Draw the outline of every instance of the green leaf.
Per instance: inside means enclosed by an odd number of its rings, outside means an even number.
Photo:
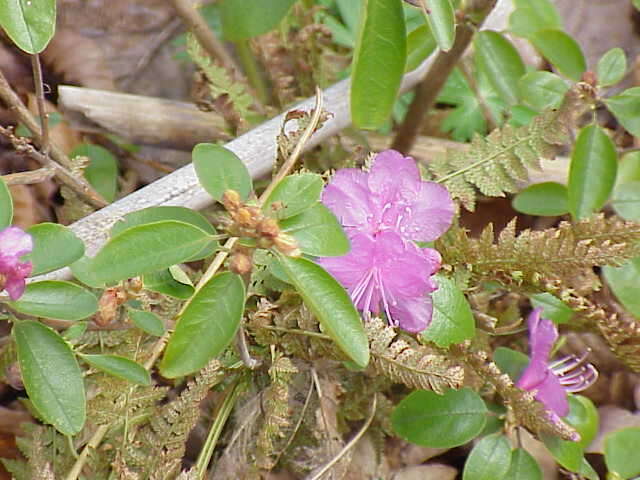
[[[175,330],[168,343],[160,368],[162,375],[168,378],[175,378],[193,373],[204,367],[212,359],[222,353],[232,341],[240,325],[245,303],[245,290],[243,281],[238,275],[228,272],[216,274],[193,297],[178,320]]]
[[[165,327],[161,319],[155,313],[140,310],[130,309],[129,312],[129,316],[132,322],[139,328],[149,334],[160,337],[165,333]]]
[[[375,129],[381,127],[389,118],[398,93],[406,61],[406,37],[404,13],[401,0],[366,0],[365,7],[362,15],[358,39],[354,53],[352,81],[350,96],[351,115],[355,126],[366,129]]]
[[[500,433],[496,433],[485,437],[476,444],[470,453],[466,461],[463,472],[463,480],[499,480],[504,478],[510,467],[511,463],[511,448],[508,439]],[[508,477],[511,478],[521,478],[519,477]]]
[[[303,253],[314,256],[340,256],[348,253],[350,246],[349,241],[335,215],[323,204],[317,203],[316,205],[300,214],[281,221],[280,226],[282,231],[291,235],[296,239],[300,248]]]
[[[16,343],[18,360],[25,388],[33,405],[44,420],[52,425],[64,435],[76,435],[83,427],[86,415],[85,404],[85,393],[82,373],[70,347],[55,331],[35,321],[21,321],[14,324],[13,333]]]
[[[176,272],[175,268],[180,269],[177,265],[170,267],[170,268],[144,275],[143,277],[143,281],[145,288],[160,293],[179,299],[185,300],[191,297],[195,290],[191,284],[185,283],[176,279],[174,272]]]
[[[638,278],[640,278],[640,257],[636,257],[619,267],[605,266],[602,267],[603,274],[609,286],[617,298],[631,314],[640,319],[640,287],[638,284]]]
[[[552,108],[558,108],[562,102],[566,93],[569,89],[569,85],[559,76],[550,72],[542,71],[535,71],[524,74],[518,82],[518,88],[521,100],[526,104],[540,111]]]
[[[640,428],[636,427],[631,427],[612,432],[605,436],[604,446],[605,462],[609,471],[616,473],[626,480],[640,475],[640,455],[638,455],[638,445],[640,445]]]
[[[0,4],[0,25],[15,44],[21,49],[28,53],[33,54],[41,52],[47,45],[53,36],[55,30],[56,16],[56,0],[3,0]]]
[[[640,181],[634,181],[616,185],[611,200],[611,204],[616,213],[626,220],[633,221],[640,221]]]
[[[303,212],[319,202],[324,183],[321,176],[313,173],[304,173],[289,176],[283,179],[275,188],[265,201],[263,209],[267,214],[271,214],[274,218],[283,219],[291,217]]]
[[[223,0],[220,6],[220,11],[224,36],[227,40],[234,41],[238,41],[251,38],[267,32],[275,28],[285,16],[296,0]]]
[[[158,206],[156,207],[150,207],[127,214],[113,225],[110,234],[113,237],[132,227],[145,224],[167,220],[173,220],[190,224],[213,236],[217,234],[215,229],[207,219],[200,213],[185,207],[171,206]],[[211,240],[201,251],[186,261],[193,261],[202,259],[208,257],[214,253],[219,246],[218,240]]]
[[[454,343],[460,343],[465,340],[473,338],[475,334],[475,321],[469,305],[463,293],[457,286],[453,280],[442,275],[437,275],[436,281],[438,288],[432,295],[433,311],[432,321],[428,328],[421,333],[422,338],[434,342],[439,346],[445,348]]]
[[[208,233],[197,227],[183,222],[175,221],[161,221],[129,228],[110,239],[94,258],[88,260],[86,267],[93,283],[98,282],[104,284],[115,282],[136,276],[155,272],[186,261],[192,258],[211,242],[211,237]]]
[[[475,56],[478,67],[487,77],[493,87],[506,104],[515,105],[518,101],[518,81],[526,72],[524,63],[516,49],[510,41],[498,32],[486,30],[477,33],[474,40]]]
[[[497,347],[494,352],[493,359],[502,372],[507,374],[515,384],[529,363],[530,360],[528,356],[521,352],[505,347]]]
[[[623,156],[618,166],[618,171],[616,179],[617,184],[626,183],[636,181],[640,181],[640,150],[635,152],[630,152]]]
[[[638,10],[640,10],[640,0],[632,0],[632,3],[634,7]]]
[[[598,62],[596,70],[598,83],[601,86],[610,86],[615,84],[622,80],[626,72],[627,66],[627,62],[625,53],[621,48],[617,47],[611,49],[602,56]]]
[[[543,29],[562,29],[562,20],[553,3],[549,0],[516,0],[515,3],[516,8],[509,17],[509,29],[517,35],[524,37],[528,37]]]
[[[579,45],[573,38],[563,31],[555,29],[544,29],[538,31],[531,36],[530,40],[539,52],[562,74],[575,81],[579,81],[586,68],[586,60]]]
[[[424,0],[428,5],[428,12],[426,12],[426,17],[439,48],[443,51],[449,51],[453,46],[455,39],[455,12],[451,0]]]
[[[570,323],[574,314],[573,310],[569,307],[561,300],[551,294],[545,292],[543,293],[531,295],[530,299],[533,307],[536,308],[543,308],[541,316],[551,320],[556,324]]]
[[[76,156],[84,156],[89,158],[90,162],[84,171],[84,175],[87,180],[95,189],[100,194],[109,202],[114,202],[116,195],[117,187],[118,167],[116,159],[110,151],[98,145],[84,143],[76,146],[70,154],[72,158]]]
[[[568,192],[566,186],[553,182],[544,182],[527,187],[515,196],[512,202],[512,206],[516,211],[530,215],[545,216],[559,216],[568,213]]]
[[[116,377],[124,379],[136,384],[147,386],[151,384],[151,378],[149,372],[142,366],[134,361],[124,357],[116,355],[86,354],[80,354],[81,359],[90,365],[104,372]]]
[[[435,49],[437,45],[434,37],[428,24],[423,24],[409,33],[407,37],[407,58],[405,68],[406,72],[411,71],[418,67]]]
[[[621,94],[604,100],[607,107],[625,129],[627,129],[633,136],[640,137],[640,87],[633,87],[622,92]]]
[[[395,408],[391,417],[393,428],[398,435],[412,443],[424,446],[440,448],[449,448],[465,444],[481,432],[486,422],[487,409],[481,397],[469,388],[464,388],[460,390],[449,390],[443,395],[439,395],[431,391],[414,391],[402,400]]]
[[[217,145],[206,143],[200,143],[194,147],[192,155],[193,164],[200,183],[205,190],[217,201],[221,201],[225,191],[230,189],[238,192],[243,200],[247,199],[253,188],[251,177],[247,167],[232,151]]]
[[[302,297],[306,305],[319,321],[322,327],[323,331],[327,333],[348,357],[361,367],[365,367],[369,361],[369,349],[368,340],[361,319],[345,289],[328,273],[319,265],[305,258],[293,258],[280,255],[279,260],[288,277]]]
[[[518,448],[513,450],[511,457],[511,465],[507,474],[503,477],[507,479],[528,480],[543,480],[543,475],[540,467],[535,458],[522,448]]]
[[[86,318],[97,312],[98,308],[97,300],[94,294],[78,285],[69,282],[48,280],[28,284],[23,295],[16,301],[7,303],[15,310],[24,314],[47,318],[74,321]]]
[[[583,457],[579,472],[578,472],[581,476],[586,478],[588,480],[601,480],[598,474],[587,460]]]
[[[84,255],[84,243],[68,228],[58,224],[50,223],[40,223],[28,228],[27,231],[32,237],[34,242],[34,247],[32,252],[23,258],[32,262],[33,266],[31,274],[33,276],[59,269],[73,263]]]
[[[11,195],[7,186],[3,179],[0,176],[0,230],[1,230],[11,225],[12,220],[13,216],[13,203]]]
[[[65,330],[62,335],[65,340],[69,341],[77,339],[81,337],[86,331],[88,327],[88,321],[80,321],[75,323]]]
[[[578,220],[587,217],[604,206],[614,186],[617,168],[617,158],[615,145],[599,125],[592,124],[581,129],[573,149],[569,174],[568,191],[568,197],[569,209],[573,217]]]

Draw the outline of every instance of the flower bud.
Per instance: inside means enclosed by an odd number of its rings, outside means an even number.
[[[243,251],[237,251],[233,253],[229,262],[229,267],[230,271],[239,275],[244,275],[250,273],[252,269],[252,260],[250,254]]]
[[[299,247],[296,239],[292,236],[281,232],[273,241],[274,245],[279,251],[285,255],[292,257],[299,257],[302,253]]]
[[[236,212],[241,205],[241,200],[240,196],[238,192],[234,190],[226,190],[223,195],[222,199],[222,203],[225,208],[228,212]]]
[[[280,231],[278,224],[276,220],[271,218],[263,218],[260,222],[257,227],[257,233],[262,236],[273,238],[277,237],[279,235]]]

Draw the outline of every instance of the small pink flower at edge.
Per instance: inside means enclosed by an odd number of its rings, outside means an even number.
[[[557,421],[569,413],[569,406],[567,394],[585,390],[597,380],[598,374],[594,366],[585,362],[586,354],[580,357],[572,355],[555,362],[549,362],[549,356],[552,348],[558,337],[558,331],[553,322],[547,319],[541,318],[541,308],[535,308],[528,317],[528,324],[530,340],[530,361],[516,384],[519,388],[536,393],[534,397],[549,409],[552,421]]]
[[[340,257],[326,257],[318,260],[349,292],[357,308],[366,313],[385,313],[390,323],[411,332],[420,332],[430,324],[432,313],[431,293],[438,288],[430,277],[440,268],[440,255],[434,249],[417,247],[413,241],[433,241],[449,228],[455,208],[448,192],[442,185],[421,180],[419,169],[411,158],[392,150],[387,150],[377,155],[369,172],[353,169],[338,170],[322,194],[322,201],[339,219],[352,243],[350,253]]]
[[[32,251],[33,247],[33,242],[31,236],[18,227],[10,226],[0,231],[0,290],[5,289],[11,299],[15,301],[24,293],[25,285],[25,278],[32,272],[32,266],[31,262],[21,262],[20,257]]]

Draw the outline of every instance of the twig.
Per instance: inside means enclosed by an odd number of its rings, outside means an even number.
[[[55,174],[55,169],[50,166],[46,166],[35,170],[4,175],[0,177],[8,185],[25,185],[39,183],[51,179]]]
[[[0,126],[0,133],[9,139],[17,152],[28,155],[46,168],[53,169],[55,177],[62,183],[74,191],[84,200],[95,207],[101,208],[101,206],[106,206],[106,202],[93,189],[86,181],[74,175],[64,167],[51,159],[51,157],[44,155],[40,152],[24,138],[16,137],[11,129]]]
[[[469,45],[473,37],[474,30],[469,25],[461,24],[457,29],[455,41],[453,47],[447,52],[439,51],[435,59],[432,70],[433,74],[426,76],[422,82],[417,86],[416,94],[402,123],[399,128],[392,144],[392,148],[404,153],[409,153],[422,126],[423,120],[426,114],[433,105],[440,91],[450,74]]]
[[[73,167],[73,163],[65,153],[53,144],[49,144],[50,151],[48,155],[44,155],[31,147],[32,151],[31,156],[44,166],[53,166],[56,171],[56,177],[67,186],[73,190],[86,202],[96,208],[102,208],[108,204],[86,181],[73,175],[70,171]],[[0,99],[5,103],[7,107],[15,112],[19,121],[25,125],[32,133],[37,144],[43,147],[43,134],[38,123],[7,81],[0,70]],[[4,134],[8,129],[3,129]]]
[[[39,114],[42,136],[40,148],[43,155],[48,155],[49,145],[49,130],[48,115],[45,107],[44,88],[42,70],[39,55],[36,53],[31,55],[32,70],[33,72],[37,105]]]
[[[375,415],[377,404],[377,395],[375,395],[372,402],[370,413],[363,426],[349,442],[345,445],[341,451],[318,471],[304,479],[307,480],[318,480],[350,450],[360,439],[368,429]]]

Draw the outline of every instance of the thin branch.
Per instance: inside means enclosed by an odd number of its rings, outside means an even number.
[[[56,178],[73,190],[86,202],[96,208],[103,208],[108,204],[84,179],[74,176],[71,172],[73,164],[70,158],[54,144],[50,144],[48,155],[44,155],[31,146],[30,155],[43,166],[52,166],[56,171]],[[16,113],[19,121],[31,131],[37,144],[43,146],[43,137],[39,124],[9,84],[0,70],[0,98],[8,108]],[[3,129],[2,133],[6,135],[7,129]]]
[[[47,166],[34,170],[5,175],[0,177],[6,185],[26,185],[39,183],[51,179],[55,174],[55,169],[50,166]]]
[[[31,55],[31,59],[37,104],[42,134],[41,145],[40,144],[42,155],[48,155],[49,147],[49,130],[48,115],[46,111],[44,93],[44,88],[42,70],[38,53]]]

